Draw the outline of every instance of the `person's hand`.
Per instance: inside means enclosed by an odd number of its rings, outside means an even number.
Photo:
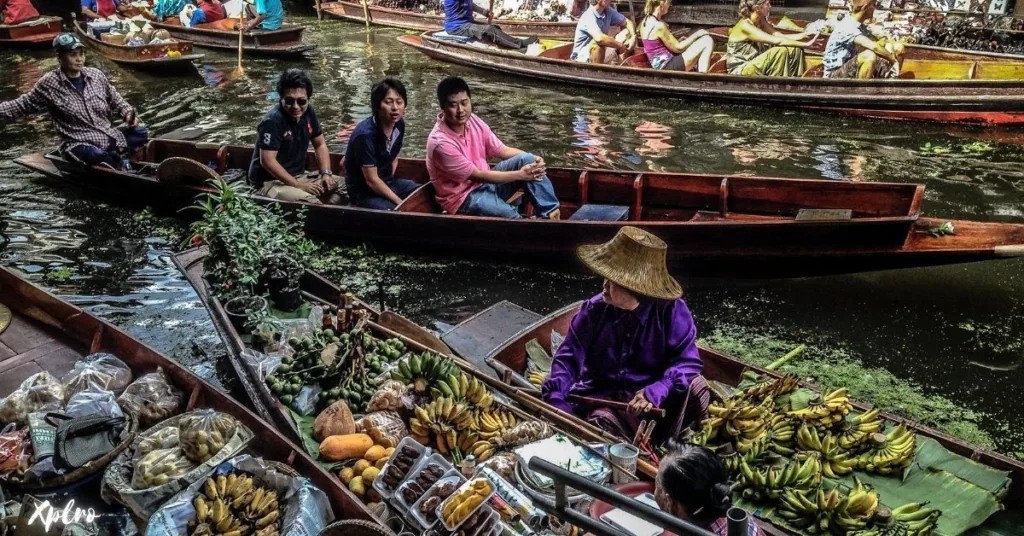
[[[137,113],[133,110],[129,112],[129,116],[126,122],[127,126],[131,128],[139,127],[139,121]]]
[[[318,197],[323,194],[323,189],[317,182],[309,181],[310,182],[299,181],[297,187],[301,190]]]
[[[542,163],[538,164],[538,162],[534,162],[524,166],[519,170],[521,173],[521,180],[530,181],[539,181],[544,177],[545,169]]]
[[[642,389],[636,392],[634,397],[629,403],[629,413],[633,415],[638,415],[653,409],[654,405],[645,398],[644,392]]]
[[[323,187],[325,192],[331,192],[335,191],[339,187],[337,183],[332,176],[321,175],[320,181]]]

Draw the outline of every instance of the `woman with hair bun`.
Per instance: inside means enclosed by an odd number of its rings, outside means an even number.
[[[678,447],[662,459],[656,479],[655,498],[661,510],[720,536],[727,536],[726,512],[732,506],[728,474],[722,460],[710,450],[702,446],[687,444]],[[751,518],[748,522],[747,536],[765,536],[763,532]]]
[[[730,29],[727,45],[726,58],[726,67],[729,73],[747,76],[771,76],[792,77],[801,76],[806,69],[803,50],[813,45],[817,38],[821,23],[812,23],[805,32],[793,34],[785,34],[770,23],[771,0],[740,0],[739,9],[740,20]],[[802,40],[812,36],[808,42]]]
[[[707,30],[699,30],[681,41],[677,40],[663,19],[671,8],[671,0],[647,0],[644,10],[644,17],[641,22],[639,32],[644,51],[652,67],[661,70],[695,71],[703,74],[709,70],[711,57],[714,47],[714,42]]]

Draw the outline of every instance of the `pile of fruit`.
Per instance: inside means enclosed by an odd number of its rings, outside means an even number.
[[[192,535],[255,536],[277,536],[279,532],[280,507],[276,491],[257,485],[249,474],[232,473],[209,478],[193,500],[197,517],[190,522],[189,527]]]
[[[748,500],[777,503],[778,513],[792,528],[810,533],[829,532],[838,535],[883,535],[924,536],[934,533],[941,511],[914,504],[890,510],[880,504],[878,494],[854,477],[854,488],[845,493],[838,480],[856,470],[886,475],[899,473],[912,464],[916,453],[916,436],[903,425],[887,426],[875,409],[854,415],[845,389],[839,389],[824,396],[799,389],[796,376],[768,379],[746,376],[749,385],[722,402],[712,403],[700,430],[689,439],[716,452],[737,480],[743,497]]]
[[[493,486],[486,478],[476,478],[466,483],[450,497],[441,504],[440,516],[446,528],[452,529],[458,526],[472,514],[488,497],[493,491]]]

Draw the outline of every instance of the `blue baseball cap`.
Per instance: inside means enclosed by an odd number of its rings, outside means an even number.
[[[69,52],[77,49],[84,48],[84,45],[78,37],[70,33],[61,33],[53,41],[53,47],[57,53]]]

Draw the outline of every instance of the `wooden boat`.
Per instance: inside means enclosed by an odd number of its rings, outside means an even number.
[[[820,78],[821,67],[810,68],[804,77],[746,77],[727,74],[721,57],[716,58],[714,72],[700,73],[652,70],[642,53],[627,59],[624,65],[597,65],[568,61],[571,44],[550,49],[537,56],[440,40],[426,34],[402,36],[398,40],[433,58],[452,63],[545,80],[608,89],[674,97],[703,99],[732,103],[828,112],[865,117],[989,125],[1024,126],[1024,62],[1004,59],[948,60],[905,60],[899,79],[848,80]]]
[[[544,349],[551,348],[552,331],[565,336],[572,319],[581,306],[579,302],[538,319],[535,323],[524,328],[492,351],[485,359],[493,368],[500,379],[523,390],[537,389],[523,377],[527,364],[526,343],[535,339]],[[1011,481],[1007,495],[1002,499],[1008,511],[1016,511],[1024,503],[1024,463],[960,440],[933,429],[895,415],[883,412],[882,417],[893,422],[904,424],[918,434],[935,440],[949,451],[997,470],[1009,472]],[[703,374],[706,380],[732,386],[738,385],[745,370],[753,370],[760,374],[779,378],[779,374],[741,361],[734,357],[703,347],[699,351],[704,364]],[[978,533],[997,535],[1017,533],[1021,520],[1008,520],[998,514],[984,526],[989,532],[978,528]],[[869,406],[855,402],[854,407],[861,411],[867,410]],[[763,524],[763,528],[777,529],[776,533],[787,534],[778,527],[768,527]],[[1003,532],[1006,527],[1011,527],[1010,532]]]
[[[370,23],[374,25],[420,31],[440,31],[444,24],[444,16],[435,15],[400,9],[393,9],[369,5]],[[506,33],[516,36],[536,36],[542,38],[571,38],[575,31],[576,21],[561,21],[555,22],[494,19],[493,23],[501,27]],[[360,2],[341,0],[321,3],[321,10],[330,17],[362,23],[366,20],[363,6]]]
[[[85,355],[102,351],[115,355],[130,367],[135,377],[162,368],[172,382],[189,395],[187,410],[200,407],[212,408],[232,415],[253,431],[258,440],[251,443],[250,449],[266,459],[287,464],[327,494],[336,518],[343,519],[375,520],[369,510],[336,478],[291,442],[279,431],[237,402],[188,370],[105,321],[42,290],[21,278],[9,269],[0,267],[0,301],[12,310],[13,322],[0,336],[0,396],[6,396],[30,375],[45,370],[59,377],[71,369],[75,362]]]
[[[119,45],[102,41],[94,37],[83,22],[75,22],[75,32],[82,40],[88,48],[95,51],[105,58],[122,65],[162,73],[178,73],[189,70],[194,71],[193,61],[201,60],[204,55],[193,53],[193,44],[188,41],[179,41],[172,43],[136,46]],[[181,54],[178,56],[167,56],[172,51]]]
[[[243,34],[243,54],[262,56],[287,58],[301,57],[307,52],[315,49],[315,45],[302,43],[302,35],[306,27],[302,25],[284,25],[280,30],[252,30]],[[208,23],[189,28],[176,24],[150,22],[154,28],[167,30],[173,38],[192,42],[196,46],[237,52],[240,32],[223,29],[219,23]]]
[[[381,246],[550,262],[573,262],[576,245],[609,240],[623,224],[644,227],[669,243],[669,261],[679,273],[725,277],[794,277],[978,261],[1024,255],[1024,224],[952,221],[956,235],[933,237],[928,233],[947,221],[919,216],[923,185],[790,179],[714,175],[549,168],[548,172],[561,201],[562,221],[535,219],[511,220],[443,214],[436,204],[423,160],[400,160],[399,174],[424,184],[395,211],[378,211],[347,206],[307,205],[254,196],[260,201],[292,208],[307,208],[307,232],[329,240],[372,243]],[[137,175],[73,164],[55,155],[35,154],[20,157],[15,161],[42,174],[130,199],[179,207],[191,204],[204,185],[162,184],[153,177],[154,165],[136,163]],[[155,164],[173,156],[195,159],[220,171],[248,167],[253,148],[245,146],[224,146],[158,139],[149,142],[141,161]],[[582,207],[592,204],[617,205],[629,213],[625,221],[578,221],[570,218]],[[341,153],[331,156],[335,175],[342,176]],[[311,153],[308,169],[317,169]],[[459,236],[457,243],[445,237]]]
[[[0,45],[50,45],[52,41],[62,30],[62,19],[58,17],[50,17],[45,16],[17,25],[6,25],[0,24]]]

